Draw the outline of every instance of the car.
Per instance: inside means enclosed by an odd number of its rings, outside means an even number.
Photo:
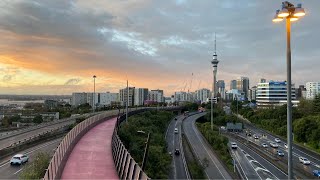
[[[17,154],[15,155],[11,158],[10,163],[12,165],[19,164],[17,165],[22,165],[24,163],[28,162],[29,158],[27,155],[21,154]]]
[[[319,178],[320,176],[320,170],[313,170],[313,175]]]
[[[281,150],[277,150],[277,155],[280,156],[284,156],[284,154]]]
[[[275,142],[280,143],[282,141],[278,138],[275,138]]]
[[[261,147],[267,148],[269,146],[265,143],[260,144],[263,146]]]
[[[233,149],[237,149],[237,144],[235,142],[231,142],[231,148]]]
[[[175,155],[180,155],[180,150],[179,149],[175,149],[175,153],[174,151]]]
[[[270,142],[270,146],[274,148],[278,148],[280,146],[278,144],[274,142]]]
[[[178,132],[178,128],[175,128],[174,131],[175,134],[179,133]]]
[[[305,165],[310,165],[311,162],[306,158],[302,157],[299,157],[299,162]]]
[[[287,144],[285,142],[284,147],[287,148],[288,148]]]
[[[255,134],[254,137],[254,139],[259,139],[259,136]]]
[[[178,118],[174,118],[175,122],[177,119]]]

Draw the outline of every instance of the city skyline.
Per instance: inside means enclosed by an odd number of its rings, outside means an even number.
[[[0,39],[0,94],[71,94],[76,89],[81,92],[88,92],[93,90],[93,82],[92,75],[97,75],[96,84],[96,91],[103,92],[107,91],[115,92],[124,87],[129,78],[129,86],[140,87],[146,87],[150,89],[163,89],[167,97],[175,91],[179,91],[193,80],[190,92],[203,87],[210,89],[212,80],[212,68],[210,63],[213,53],[214,33],[216,31],[219,60],[218,80],[224,80],[229,87],[229,81],[240,76],[250,77],[250,88],[257,83],[259,78],[264,78],[278,80],[285,80],[285,38],[284,23],[276,25],[271,21],[275,12],[270,12],[270,7],[279,8],[280,1],[265,2],[245,1],[238,2],[232,1],[203,1],[199,3],[193,1],[179,0],[170,2],[128,1],[89,1],[66,2],[62,1],[0,1],[0,31],[2,35]],[[318,60],[317,43],[320,37],[311,35],[316,33],[320,26],[315,23],[320,13],[316,10],[320,5],[319,1],[296,1],[291,2],[295,4],[302,2],[307,12],[308,17],[293,24],[292,71],[292,79],[296,86],[311,81],[319,81],[320,74],[315,73],[320,64]]]

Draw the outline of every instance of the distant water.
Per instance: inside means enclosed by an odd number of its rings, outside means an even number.
[[[44,103],[44,100],[25,100],[19,101],[15,100],[1,99],[0,100],[0,105],[6,105],[15,104],[19,106],[23,106],[27,103]]]

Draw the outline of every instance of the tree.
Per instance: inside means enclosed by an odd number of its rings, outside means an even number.
[[[316,114],[320,114],[320,94],[316,95],[314,100],[313,101],[313,113]]]
[[[33,123],[39,124],[43,122],[43,120],[42,115],[38,115],[33,118]]]
[[[28,180],[38,179],[42,179],[44,177],[45,171],[48,166],[50,162],[50,157],[48,153],[40,152],[33,157],[33,162],[31,162],[25,166],[24,167],[19,177],[19,179]]]

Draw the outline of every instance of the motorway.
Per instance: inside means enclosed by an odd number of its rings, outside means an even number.
[[[70,125],[74,123],[76,118],[80,117],[84,117],[87,118],[93,114],[91,113],[87,114],[85,114],[80,116],[69,118],[57,121],[51,123],[41,124],[37,126],[33,126],[29,128],[25,128],[24,130],[19,131],[15,133],[11,133],[6,136],[2,137],[0,137],[0,150],[9,146],[14,143],[18,143],[20,141],[22,142],[23,140],[31,138],[40,134],[44,133],[48,131],[54,130],[64,126]]]
[[[45,152],[49,153],[50,157],[53,155],[54,151],[54,149],[58,146],[62,139],[63,138],[59,138],[48,142],[43,143],[23,151],[17,153],[15,154],[23,153],[28,155],[29,157],[29,162],[26,163],[31,163],[33,160],[33,156],[34,156],[39,152]],[[19,166],[17,165],[11,166],[9,162],[11,158],[12,157],[7,157],[9,158],[3,159],[0,162],[0,179],[19,179],[19,174],[21,173],[23,169],[26,164]]]
[[[301,150],[295,145],[293,145],[293,167],[296,169],[303,170],[308,174],[312,174],[312,171],[316,169],[320,169],[320,162],[319,158],[313,156],[306,153]],[[287,150],[284,146],[284,143],[286,143],[284,139],[280,139],[283,140],[279,143],[276,143],[280,146],[278,148],[274,148],[270,147],[270,142],[275,142],[274,140],[276,137],[262,130],[252,126],[247,125],[246,128],[251,130],[252,134],[252,135],[257,134],[259,137],[259,139],[255,139],[251,136],[252,137],[246,137],[245,134],[242,134],[243,137],[248,139],[256,144],[261,146],[262,143],[265,143],[269,145],[269,147],[264,149],[274,154],[276,154],[276,150],[278,149],[284,152],[285,156],[283,157],[278,157],[283,159],[279,159],[286,163],[288,157]],[[311,165],[304,165],[299,162],[299,157],[304,157],[310,160],[311,161]],[[263,134],[267,135],[261,138],[262,134]]]
[[[204,171],[209,179],[232,179],[232,178],[228,172],[226,171],[224,167],[212,151],[210,146],[203,138],[201,134],[198,130],[195,125],[195,121],[199,118],[205,115],[205,113],[198,113],[200,114],[193,115],[186,118],[183,122],[183,130],[188,140],[189,141],[193,151],[199,160],[202,161],[205,159],[209,160],[208,161],[208,167],[206,167]]]
[[[229,138],[229,142],[236,142],[238,146],[237,150],[233,150],[231,151],[232,155],[235,159],[240,167],[240,169],[243,173],[245,177],[243,178],[248,179],[287,179],[287,174],[275,166],[270,162],[264,158],[262,157],[250,148],[236,140],[232,138]]]
[[[172,120],[169,125],[167,129],[166,135],[167,149],[168,151],[172,153],[172,162],[171,167],[172,165],[172,171],[169,175],[169,179],[190,179],[190,177],[187,166],[184,156],[182,145],[181,125],[184,118],[185,118],[184,115],[176,116],[177,120]],[[177,155],[173,154],[175,149],[180,149],[181,154],[177,156]],[[174,131],[175,128],[178,128],[178,134],[175,134]]]

